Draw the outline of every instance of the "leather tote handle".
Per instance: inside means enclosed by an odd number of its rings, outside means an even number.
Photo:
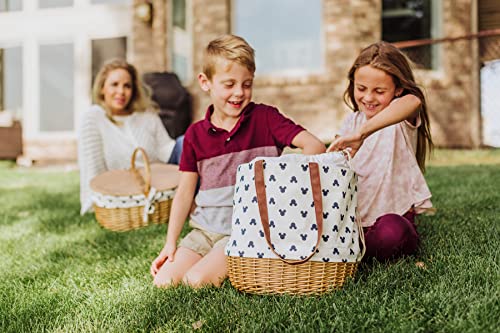
[[[140,147],[136,147],[134,151],[131,158],[131,170],[144,184],[144,192],[146,196],[147,197],[149,193],[151,185],[151,173],[149,160],[147,155],[144,149]],[[141,154],[144,164],[145,175],[143,178],[141,175],[137,170],[135,166],[136,155],[140,150]]]
[[[309,162],[309,170],[314,204],[317,227],[317,240],[312,252],[305,259],[299,260],[289,260],[285,259],[279,254],[275,250],[272,245],[271,240],[267,204],[267,200],[265,188],[264,174],[264,170],[263,166],[264,160],[255,161],[255,181],[256,193],[261,221],[266,241],[273,253],[278,256],[279,259],[288,264],[293,265],[300,264],[306,262],[315,254],[320,242],[323,228],[322,202],[320,178],[319,167],[317,163]]]

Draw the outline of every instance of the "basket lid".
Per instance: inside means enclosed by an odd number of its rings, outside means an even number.
[[[90,187],[93,191],[101,194],[123,196],[130,195],[143,194],[145,184],[144,177],[145,175],[144,168],[138,168],[137,171],[131,170],[110,170],[94,177],[90,183]],[[179,183],[179,176],[178,166],[171,164],[154,163],[150,165],[151,171],[151,186],[160,191],[174,189]]]

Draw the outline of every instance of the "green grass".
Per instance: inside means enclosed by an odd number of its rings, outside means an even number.
[[[184,287],[162,290],[153,288],[148,266],[163,244],[166,226],[153,226],[125,233],[116,233],[101,229],[92,216],[79,217],[78,172],[14,168],[12,164],[0,162],[0,332],[191,332],[498,332],[500,321],[500,265],[499,260],[500,238],[500,164],[458,165],[447,155],[453,166],[430,165],[426,176],[438,211],[436,216],[419,218],[419,228],[423,241],[418,255],[390,264],[374,262],[362,265],[355,279],[349,282],[343,290],[315,297],[271,296],[242,295],[227,282],[220,288],[205,288],[197,291]],[[415,262],[424,262],[425,268],[418,267]],[[498,151],[492,155],[498,159]]]

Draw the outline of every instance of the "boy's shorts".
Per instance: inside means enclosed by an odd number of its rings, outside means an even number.
[[[209,253],[213,248],[224,247],[228,241],[230,237],[229,235],[215,233],[205,230],[201,226],[190,220],[189,224],[193,229],[183,238],[179,244],[179,247],[187,248],[203,256]]]

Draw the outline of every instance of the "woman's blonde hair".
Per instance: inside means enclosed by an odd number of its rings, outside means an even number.
[[[155,109],[150,97],[150,93],[147,87],[143,83],[135,67],[131,64],[122,59],[111,59],[104,64],[99,71],[95,79],[92,90],[92,95],[93,103],[100,105],[105,111],[109,119],[113,120],[111,112],[104,102],[104,98],[102,91],[105,82],[110,72],[117,69],[122,69],[127,71],[131,77],[132,91],[132,96],[126,108],[130,113],[135,112],[143,112],[147,110],[153,110]]]
[[[418,135],[416,157],[420,169],[424,172],[427,154],[431,152],[433,145],[430,130],[430,126],[425,97],[421,88],[416,84],[409,60],[401,51],[391,44],[386,42],[381,41],[370,45],[362,50],[349,71],[348,76],[349,83],[344,95],[344,101],[353,111],[360,111],[354,97],[354,76],[357,69],[367,65],[385,72],[391,76],[397,89],[402,88],[402,96],[409,94],[414,95],[420,99],[421,103],[419,114],[421,120],[421,124],[418,128]]]
[[[203,72],[210,81],[215,73],[217,61],[221,58],[234,62],[246,68],[252,73],[254,73],[256,68],[255,63],[255,50],[241,37],[229,34],[228,35],[224,35],[211,41],[206,48],[204,52],[203,65]]]

